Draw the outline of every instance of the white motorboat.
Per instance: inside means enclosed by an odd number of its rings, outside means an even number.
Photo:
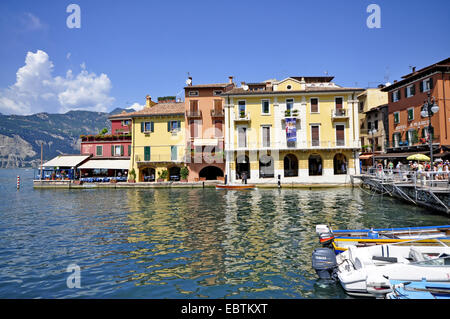
[[[430,282],[450,283],[450,246],[437,239],[430,239],[425,243],[421,240],[364,247],[351,246],[348,250],[334,257],[331,249],[327,248],[316,249],[313,255],[313,266],[321,278],[338,279],[345,290],[349,295],[360,296],[382,297],[392,290],[389,280],[416,281],[426,280]]]
[[[359,248],[354,246],[336,257],[338,266],[336,272],[342,286],[348,294],[359,296],[369,296],[382,297],[387,293],[392,291],[389,280],[415,281],[420,281],[424,279],[430,282],[450,283],[450,247],[437,239],[433,239],[435,244],[431,244],[424,245],[417,241],[381,245]]]

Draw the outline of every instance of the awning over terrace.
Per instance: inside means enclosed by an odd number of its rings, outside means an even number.
[[[91,159],[77,168],[82,169],[109,169],[124,170],[128,170],[130,165],[130,160],[126,160],[120,159],[116,160],[106,159]]]
[[[60,155],[43,164],[44,169],[45,168],[52,167],[60,167],[58,168],[66,167],[70,168],[74,167],[75,168],[76,167],[85,161],[91,156],[87,155]]]

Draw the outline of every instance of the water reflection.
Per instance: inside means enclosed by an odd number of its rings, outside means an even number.
[[[150,298],[346,298],[339,285],[320,282],[311,267],[311,253],[318,244],[314,225],[326,223],[338,228],[392,227],[447,224],[447,217],[434,214],[387,197],[376,196],[358,189],[343,188],[310,190],[294,189],[260,189],[249,191],[219,191],[208,189],[35,190],[25,185],[19,192],[2,184],[2,177],[0,173],[0,189],[5,195],[5,200],[0,203],[0,245],[0,297],[7,298],[27,297],[65,298],[69,297]],[[82,268],[82,289],[76,290],[66,288],[66,266],[74,261]]]

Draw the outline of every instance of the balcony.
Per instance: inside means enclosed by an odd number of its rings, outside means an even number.
[[[388,152],[407,150],[412,151],[412,150],[421,151],[429,151],[429,138],[418,138],[416,139],[408,140],[388,141],[384,144]],[[434,135],[432,145],[435,146],[440,146],[440,137]]]
[[[96,135],[80,135],[81,142],[90,142],[109,141],[131,141],[131,134],[110,135],[107,134],[103,135],[100,134]]]
[[[135,155],[135,160],[138,166],[139,167],[143,167],[148,166],[152,164],[163,163],[180,163],[184,162],[185,158],[185,157],[178,154],[177,154],[176,158],[174,158],[169,154],[151,154],[150,158],[149,160],[145,160],[143,155]]]
[[[337,108],[339,109],[334,109],[331,111],[331,115],[332,119],[336,119],[334,120],[341,119],[348,119],[349,117],[349,113],[347,109],[343,109],[342,107],[341,109]]]
[[[299,119],[300,117],[298,110],[286,110],[286,111],[282,113],[282,120],[285,120],[287,118],[292,118]]]
[[[223,109],[217,109],[219,110],[212,109],[211,112],[211,117],[214,118],[222,118],[224,117],[224,113]]]
[[[189,110],[191,111],[186,111],[186,117],[189,118],[193,119],[194,118],[202,118],[202,112],[197,110]]]
[[[289,143],[285,141],[276,143],[271,141],[270,147],[263,147],[260,143],[256,142],[248,142],[245,147],[240,147],[236,144],[230,148],[231,151],[248,150],[309,150],[309,149],[313,150],[317,149],[318,150],[351,149],[357,149],[361,148],[361,144],[359,140],[350,141],[338,140],[311,140],[307,141],[303,140],[298,140],[295,142],[291,142]]]
[[[241,122],[248,121],[246,122],[250,121],[250,113],[248,112],[241,112],[237,114],[236,115],[236,116],[234,120],[236,122]]]

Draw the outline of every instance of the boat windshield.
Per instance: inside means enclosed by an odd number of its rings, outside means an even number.
[[[450,255],[445,255],[440,257],[422,261],[414,262],[412,264],[420,266],[430,266],[437,267],[435,266],[449,267],[450,265]]]

